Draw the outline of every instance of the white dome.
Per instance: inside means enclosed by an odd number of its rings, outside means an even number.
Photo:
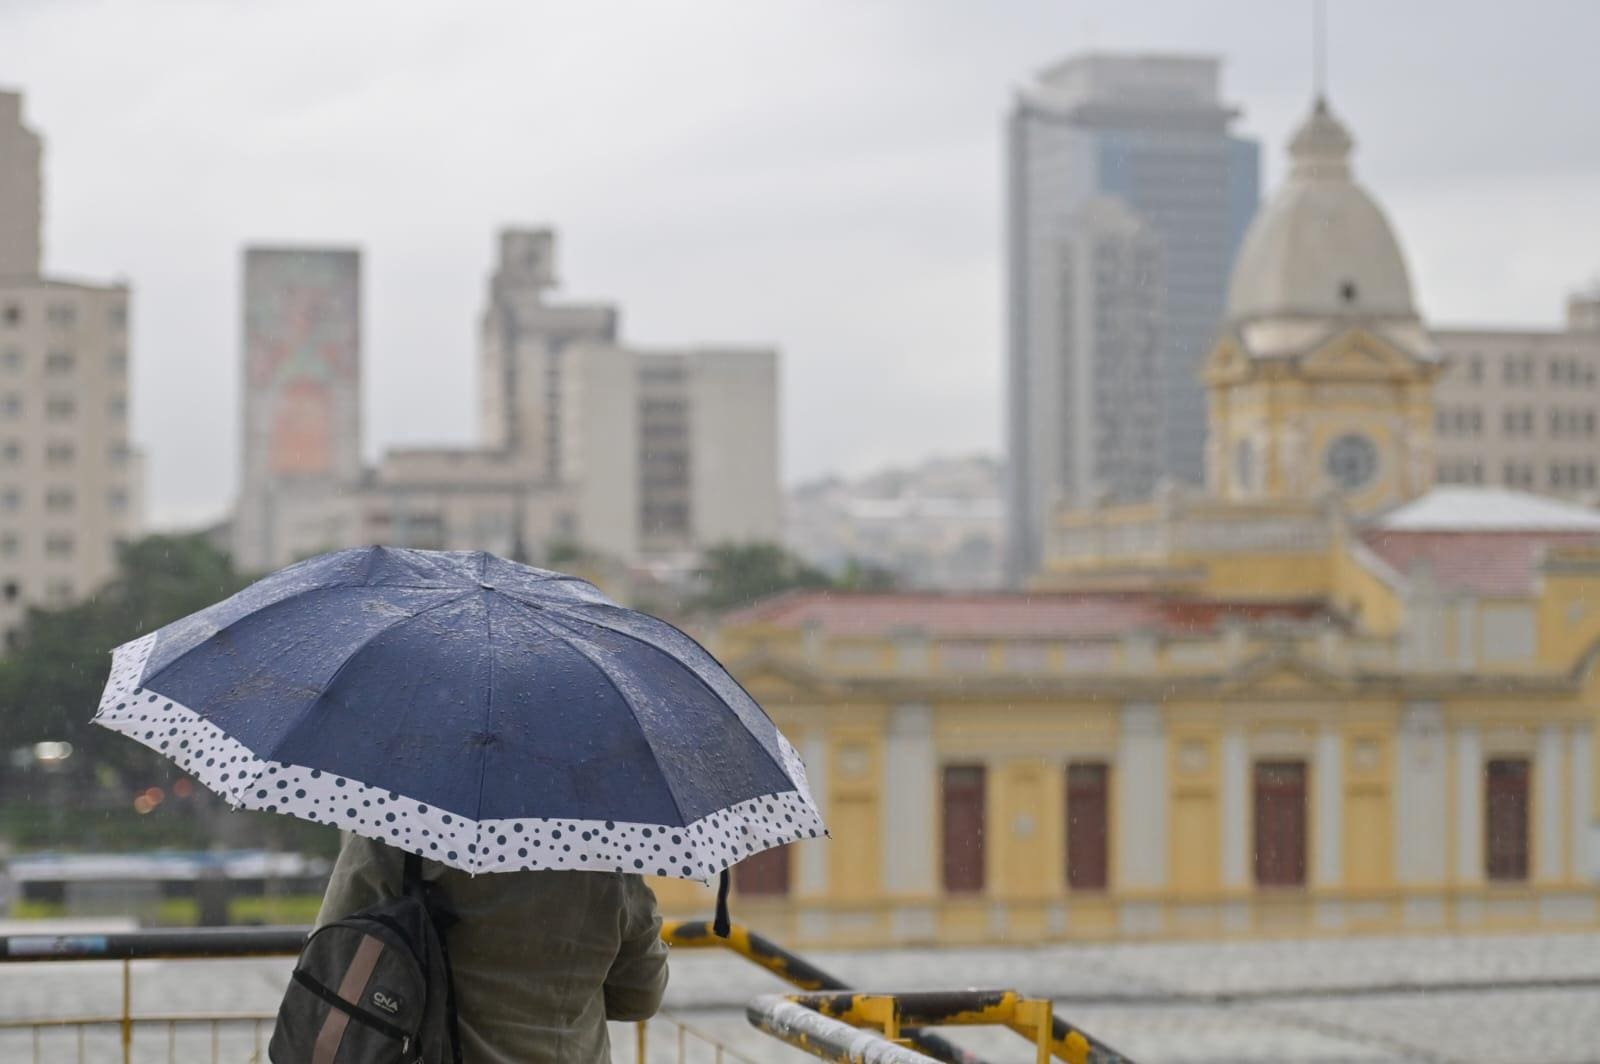
[[[1290,142],[1291,167],[1288,179],[1250,225],[1231,276],[1226,316],[1233,324],[1266,317],[1305,317],[1416,318],[1405,259],[1386,217],[1371,196],[1352,179],[1349,158],[1354,141],[1321,99]]]

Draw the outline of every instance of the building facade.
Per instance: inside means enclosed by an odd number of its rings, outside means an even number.
[[[0,92],[0,202],[5,208],[0,214],[0,277],[28,277],[39,273],[42,261],[42,137],[24,123],[21,93]]]
[[[1290,176],[1252,226],[1231,279],[1227,319],[1207,361],[1213,441],[1207,489],[1170,487],[1145,503],[1059,509],[1031,594],[847,596],[797,592],[727,617],[714,646],[800,749],[833,836],[736,868],[739,911],[799,942],[867,944],[987,942],[1111,936],[1208,936],[1600,926],[1600,816],[1595,777],[1600,690],[1600,514],[1573,503],[1501,488],[1432,485],[1433,386],[1440,362],[1414,306],[1403,254],[1383,212],[1350,174],[1351,136],[1320,100],[1292,141]],[[704,900],[665,894],[669,906]]]
[[[1438,383],[1436,408],[1437,476],[1440,483],[1496,485],[1594,502],[1600,495],[1597,465],[1600,454],[1600,292],[1571,296],[1565,329],[1438,329],[1432,334],[1447,367]]]
[[[304,248],[249,248],[244,252],[242,415],[240,490],[234,525],[234,559],[248,571],[265,571],[299,556],[308,541],[345,542],[354,532],[338,504],[340,496],[360,480],[361,268],[359,251],[344,249]]]
[[[1202,478],[1207,409],[1198,374],[1223,309],[1225,283],[1240,240],[1258,202],[1257,145],[1228,132],[1236,113],[1218,98],[1219,61],[1187,56],[1083,55],[1049,68],[1017,95],[1007,126],[1008,400],[1008,579],[1017,584],[1040,563],[1050,516],[1059,503],[1087,504],[1096,497],[1139,498],[1163,475],[1197,484]],[[1154,463],[1124,456],[1122,402],[1156,410],[1152,432],[1158,439]],[[1121,371],[1127,348],[1155,347],[1154,366]],[[1132,220],[1117,219],[1093,203],[1109,198]]]
[[[130,443],[129,352],[130,290],[124,285],[95,285],[44,277],[40,257],[41,207],[40,138],[21,124],[21,96],[0,92],[0,448],[0,632],[9,637],[30,605],[63,606],[91,593],[115,572],[117,544],[134,536],[141,526],[142,475],[140,458]]]
[[[703,547],[722,542],[775,541],[781,536],[778,458],[778,357],[772,349],[704,347],[662,351],[636,348],[618,341],[619,311],[606,304],[554,302],[556,238],[549,230],[504,231],[480,327],[479,446],[406,447],[388,451],[372,469],[360,466],[359,257],[352,251],[250,251],[246,256],[245,429],[243,486],[233,532],[238,557],[245,567],[263,571],[324,550],[372,542],[435,549],[484,549],[526,561],[544,562],[552,552],[595,551],[615,563],[687,570]]]

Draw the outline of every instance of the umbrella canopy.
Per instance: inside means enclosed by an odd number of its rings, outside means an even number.
[[[743,688],[695,641],[662,620],[613,604],[588,582],[485,554],[371,547],[335,552],[287,567],[226,600],[118,648],[96,721],[163,753],[236,806],[288,814],[352,831],[470,872],[585,868],[705,880],[762,849],[826,833],[795,750]]]

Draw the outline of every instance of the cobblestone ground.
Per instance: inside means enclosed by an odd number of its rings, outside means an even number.
[[[817,953],[814,962],[855,985],[882,990],[1008,986],[1056,1000],[1059,1013],[1141,1063],[1160,1062],[1501,1062],[1560,1064],[1600,1059],[1600,934],[1562,934],[1066,946],[1032,949],[925,950]],[[747,1026],[742,1003],[757,994],[785,990],[784,984],[731,955],[684,951],[673,957],[673,980],[666,1007],[670,1016],[756,1062],[814,1060],[779,1045]],[[145,962],[135,965],[133,1007],[136,1014],[272,1011],[290,968],[287,959],[227,962]],[[0,965],[0,1020],[115,1015],[121,1000],[119,964]],[[85,1029],[66,1028],[39,1032],[36,1059],[33,1031],[0,1032],[0,1061],[121,1061],[115,1028]],[[211,1061],[212,1030],[199,1027],[141,1027],[135,1043],[137,1061]],[[996,1063],[1032,1060],[1024,1042],[1007,1032],[972,1030],[953,1037]],[[242,1064],[252,1058],[255,1036],[249,1025],[225,1025],[216,1031],[217,1059]],[[677,1028],[659,1021],[649,1031],[648,1064],[679,1061]],[[636,1061],[635,1031],[619,1024],[613,1030],[617,1062]],[[686,1062],[713,1061],[712,1047],[685,1035]]]

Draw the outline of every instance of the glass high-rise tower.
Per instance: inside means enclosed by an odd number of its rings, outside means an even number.
[[[1091,54],[1068,58],[1018,91],[1007,125],[1008,379],[1008,580],[1019,584],[1039,566],[1052,512],[1060,505],[1147,496],[1163,477],[1200,484],[1204,475],[1206,408],[1200,372],[1220,319],[1233,259],[1258,203],[1259,144],[1229,132],[1237,112],[1219,99],[1220,60],[1201,56]]]

